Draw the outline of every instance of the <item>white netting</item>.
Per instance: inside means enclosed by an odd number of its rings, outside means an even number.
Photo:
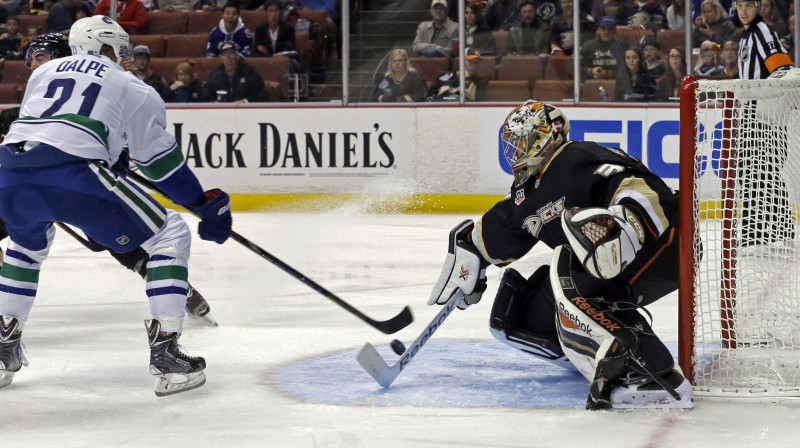
[[[696,268],[694,274],[694,369],[696,392],[714,395],[779,396],[800,395],[800,243],[797,225],[797,208],[800,203],[800,95],[800,80],[700,81],[696,92],[697,103],[695,136],[697,149],[694,173],[695,252]]]

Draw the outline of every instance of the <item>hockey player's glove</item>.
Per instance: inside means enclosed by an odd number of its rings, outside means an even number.
[[[204,197],[205,202],[201,205],[193,204],[192,210],[200,217],[201,221],[198,227],[198,234],[202,239],[216,242],[221,245],[231,235],[232,229],[232,218],[230,209],[231,205],[229,196],[223,191],[219,189],[213,189],[205,192]]]
[[[450,242],[447,256],[439,278],[428,301],[428,305],[438,304],[443,305],[453,298],[458,299],[458,295],[463,295],[463,301],[457,306],[462,310],[480,301],[482,295],[486,288],[486,277],[485,270],[489,263],[485,262],[475,247],[467,238],[474,226],[473,220],[465,220],[450,232]]]

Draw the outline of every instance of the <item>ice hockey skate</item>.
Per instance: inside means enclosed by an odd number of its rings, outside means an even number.
[[[208,303],[200,293],[189,284],[187,293],[186,310],[187,314],[190,318],[204,321],[218,327],[218,323],[210,313],[210,307]]]
[[[678,370],[673,370],[662,376],[665,382],[672,387],[680,395],[681,399],[677,400],[664,388],[650,378],[642,377],[625,381],[627,384],[614,388],[611,393],[610,400],[613,409],[661,409],[666,408],[689,409],[693,408],[693,389],[691,385]]]
[[[156,376],[155,393],[158,397],[176,394],[197,388],[203,385],[207,379],[203,371],[206,366],[204,358],[190,356],[182,352],[178,343],[179,333],[166,333],[160,332],[161,325],[156,319],[145,321],[151,351],[150,362],[150,373]]]
[[[23,348],[21,340],[21,332],[18,331],[19,325],[19,321],[15,318],[7,316],[0,316],[0,388],[7,386],[11,383],[16,372],[20,370],[22,366],[27,366],[28,364],[23,352]]]

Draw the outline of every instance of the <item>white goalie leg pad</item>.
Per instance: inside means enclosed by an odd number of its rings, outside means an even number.
[[[586,316],[592,308],[590,303],[578,294],[571,276],[559,276],[558,263],[568,263],[569,257],[569,249],[564,246],[559,246],[553,253],[549,275],[551,284],[556,302],[557,314],[557,326],[559,339],[563,351],[578,371],[590,381],[594,379],[598,361],[605,358],[615,338],[606,327],[616,328],[616,323],[609,319],[601,312],[592,312],[592,320]],[[566,297],[565,291],[575,292],[571,297]]]
[[[473,293],[480,278],[485,279],[485,268],[482,268],[482,261],[477,249],[469,241],[460,241],[464,234],[468,234],[474,224],[472,220],[466,220],[450,231],[450,239],[448,251],[440,276],[433,288],[428,301],[428,305],[438,304],[443,305],[454,295],[457,289],[462,291],[467,296]],[[476,303],[480,297],[478,299],[468,304]]]
[[[562,228],[575,254],[589,273],[598,278],[605,279],[614,278],[631,263],[642,246],[644,239],[642,228],[637,218],[622,205],[615,205],[608,209],[598,208],[575,208],[562,212]]]

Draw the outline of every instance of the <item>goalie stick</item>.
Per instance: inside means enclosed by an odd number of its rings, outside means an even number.
[[[231,238],[284,271],[357,317],[374,328],[386,334],[393,334],[406,327],[413,322],[414,318],[409,306],[405,306],[400,313],[385,321],[378,321],[371,318],[362,312],[276,257],[236,232],[232,231]],[[146,187],[168,199],[170,198],[148,179],[138,173],[130,171],[127,176]],[[192,209],[187,208],[190,212],[194,213]]]
[[[385,388],[389,387],[396,378],[404,369],[427,341],[431,338],[433,334],[443,323],[464,297],[463,293],[459,290],[458,294],[449,300],[408,349],[406,349],[396,362],[390,366],[384,360],[371,343],[366,343],[356,356],[359,363],[379,384]]]

